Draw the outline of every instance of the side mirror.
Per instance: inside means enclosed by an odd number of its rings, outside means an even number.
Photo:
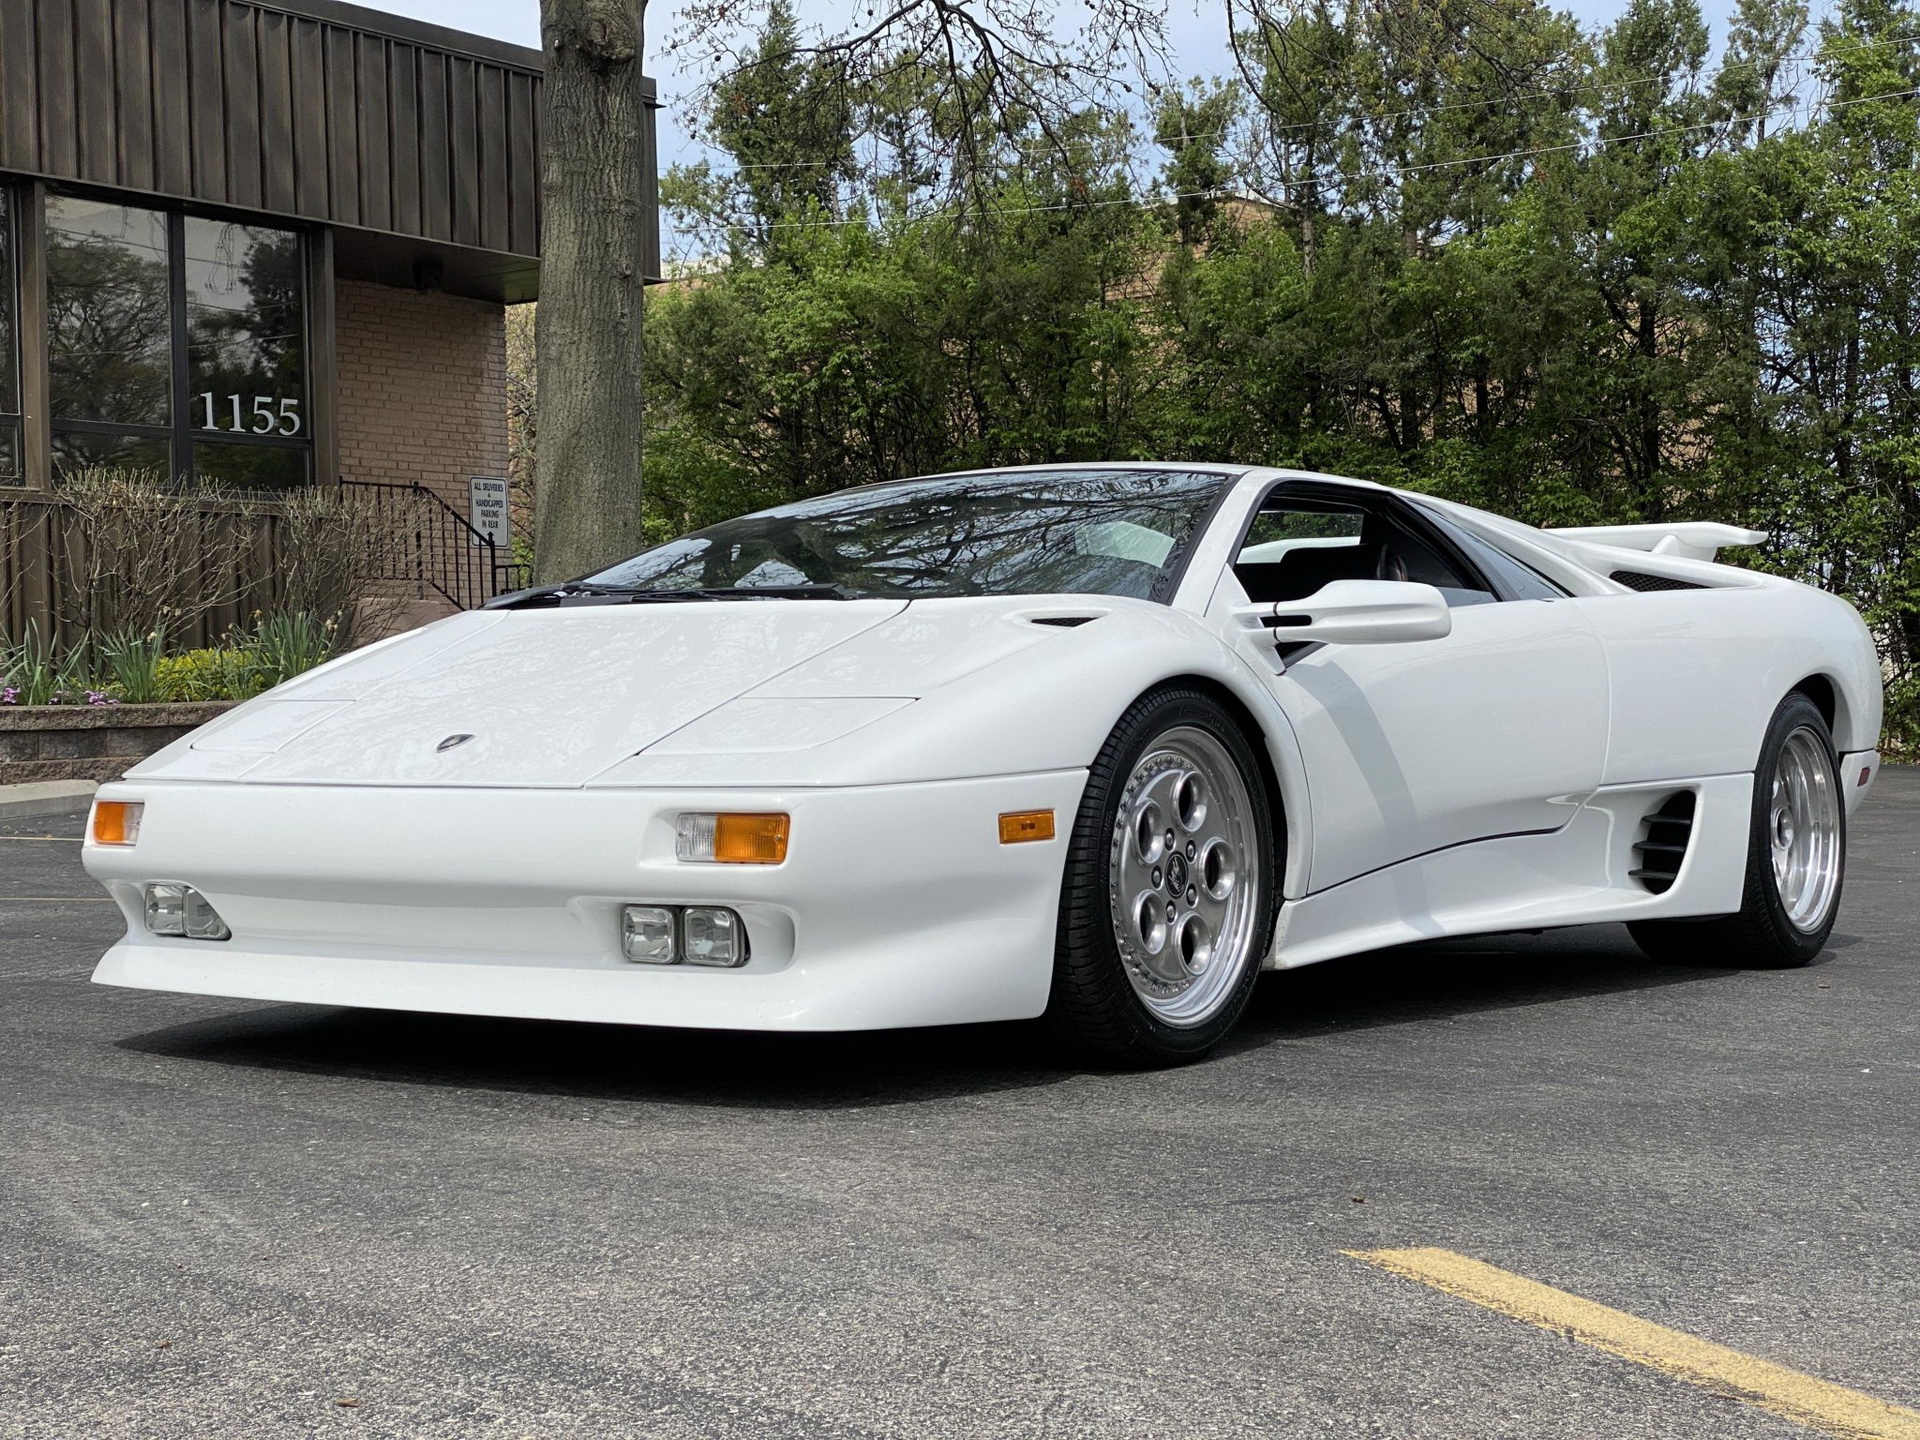
[[[1237,613],[1243,625],[1264,630],[1278,644],[1309,642],[1348,644],[1381,644],[1440,639],[1451,633],[1451,613],[1442,594],[1431,585],[1392,581],[1339,580],[1329,583],[1316,593],[1301,600],[1240,607]]]

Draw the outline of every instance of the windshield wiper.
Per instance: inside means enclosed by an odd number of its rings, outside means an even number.
[[[810,583],[774,586],[662,589],[576,581],[497,597],[483,608],[528,608],[578,604],[611,604],[765,599],[844,600],[867,598],[862,592],[840,584]]]

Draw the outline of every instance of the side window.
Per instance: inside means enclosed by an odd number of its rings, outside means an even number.
[[[1522,600],[1566,598],[1568,592],[1500,548],[1423,506],[1421,511],[1500,586],[1507,599]]]
[[[1466,575],[1430,544],[1391,517],[1386,508],[1358,495],[1351,503],[1289,493],[1283,488],[1270,495],[1255,516],[1233,568],[1249,598],[1257,602],[1300,600],[1337,580],[1391,580],[1433,584],[1453,606],[1487,603],[1497,599],[1478,578]]]

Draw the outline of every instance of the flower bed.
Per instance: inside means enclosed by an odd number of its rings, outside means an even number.
[[[0,785],[57,780],[116,780],[133,764],[233,707],[233,701],[187,703],[17,706],[0,706]]]

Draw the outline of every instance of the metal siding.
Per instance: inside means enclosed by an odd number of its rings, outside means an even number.
[[[82,182],[457,245],[501,256],[537,257],[540,229],[540,129],[543,118],[536,53],[399,20],[314,0],[0,0],[0,168],[59,181]],[[648,204],[656,199],[650,173],[640,180]]]
[[[353,226],[361,223],[358,148],[359,144],[354,46],[354,32],[327,25],[323,30],[325,57],[324,87],[328,116],[328,173],[331,219]]]
[[[292,21],[289,36],[290,71],[294,140],[290,158],[296,197],[295,213],[317,218],[331,218],[329,176],[328,106],[326,102],[323,27],[312,21],[301,19]]]
[[[118,184],[145,192],[153,189],[155,172],[153,92],[149,43],[152,26],[148,13],[148,0],[118,0],[114,7],[114,73],[119,99]]]
[[[480,135],[479,173],[481,245],[488,250],[507,251],[511,248],[509,213],[510,171],[505,75],[498,67],[484,66],[477,68],[478,91],[477,104]]]
[[[78,177],[106,185],[119,181],[116,136],[117,123],[112,41],[113,15],[109,0],[73,0],[74,70],[74,92],[77,111]]]
[[[262,202],[262,172],[263,164],[256,28],[259,12],[247,6],[227,5],[221,7],[225,106],[225,148],[228,159],[229,199],[234,204],[256,209]]]
[[[289,19],[274,11],[258,11],[258,36],[260,115],[260,143],[262,163],[262,189],[264,204],[275,211],[292,212],[300,208],[294,172],[296,149],[294,132]]]
[[[535,118],[539,88],[533,77],[520,73],[507,75],[508,113],[507,127],[510,146],[509,242],[504,248],[517,253],[531,255],[538,253],[539,229],[539,168]]]
[[[0,83],[0,165],[27,171],[39,170],[40,150],[37,120],[38,100],[38,51],[33,0],[0,0],[0,57],[4,57],[4,83]]]
[[[37,5],[37,73],[39,93],[38,125],[40,169],[50,174],[79,178],[73,15],[70,4],[54,1]]]
[[[388,66],[389,124],[391,148],[391,187],[393,207],[389,225],[396,233],[421,234],[420,152],[421,139],[418,92],[418,54],[414,46],[396,42],[389,47]]]
[[[225,101],[220,24],[221,0],[188,0],[188,107],[190,116],[193,196],[224,203],[228,198],[226,160]]]
[[[457,56],[450,59],[449,116],[451,151],[450,178],[452,182],[453,242],[465,246],[477,246],[481,243],[480,230],[479,189],[480,173],[476,103],[475,62]]]
[[[155,148],[155,187],[162,193],[177,195],[192,194],[193,174],[188,94],[190,74],[188,66],[186,0],[149,0],[150,50],[153,80],[153,120]]]
[[[355,36],[357,61],[361,225],[385,231],[391,229],[392,201],[390,177],[390,116],[386,43],[381,37],[359,34]]]
[[[641,186],[641,198],[644,209],[652,219],[646,230],[643,253],[643,279],[659,279],[662,275],[662,264],[659,223],[656,106],[648,105],[643,108]]]
[[[422,201],[421,233],[429,238],[448,242],[453,237],[450,128],[448,102],[450,56],[420,51],[419,98],[421,183]]]

